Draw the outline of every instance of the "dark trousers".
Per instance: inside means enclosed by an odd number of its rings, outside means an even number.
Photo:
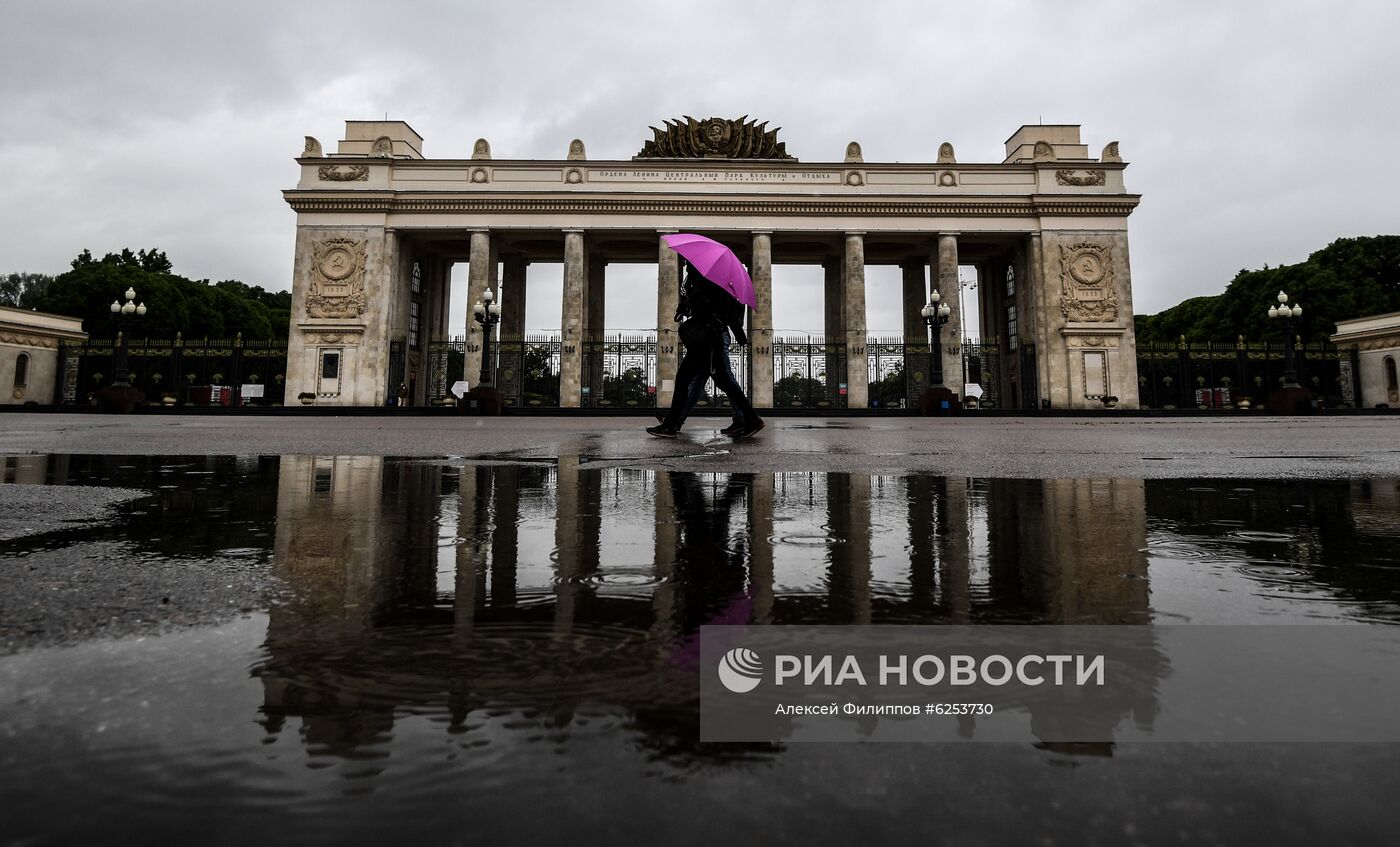
[[[667,426],[678,428],[684,423],[688,410],[690,392],[696,379],[702,382],[712,378],[717,387],[727,395],[731,405],[745,422],[753,423],[759,419],[752,405],[735,379],[730,368],[726,367],[711,368],[715,356],[726,355],[717,343],[695,348],[687,348],[677,372],[671,406],[663,422]]]

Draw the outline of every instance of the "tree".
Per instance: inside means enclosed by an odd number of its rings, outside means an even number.
[[[1337,321],[1400,310],[1400,235],[1338,239],[1299,264],[1240,271],[1220,295],[1191,298],[1156,315],[1137,315],[1134,320],[1139,342],[1172,343],[1182,336],[1194,341],[1232,341],[1241,335],[1252,340],[1274,337],[1279,331],[1265,314],[1280,289],[1305,308],[1297,330],[1305,341],[1322,341],[1334,332]]]
[[[193,280],[174,274],[172,263],[162,250],[124,250],[96,259],[85,249],[71,262],[71,270],[52,279],[34,299],[32,305],[42,311],[82,318],[84,330],[94,338],[114,338],[119,322],[109,306],[129,288],[135,288],[139,300],[150,309],[133,333],[143,337],[169,338],[180,332],[188,339],[205,338],[228,339],[241,332],[245,339],[287,339],[290,317],[290,293],[272,292],[231,279],[212,285],[206,280]]]
[[[20,272],[8,274],[0,278],[0,305],[24,309],[35,309],[41,297],[55,278],[49,274]]]

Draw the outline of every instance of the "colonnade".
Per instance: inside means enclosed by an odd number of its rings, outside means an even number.
[[[847,361],[845,388],[847,408],[866,408],[870,405],[867,369],[866,231],[848,231],[826,256],[804,258],[807,262],[819,261],[824,271],[824,329],[828,343],[844,345]],[[583,343],[603,339],[606,254],[590,248],[590,232],[582,229],[563,229],[563,278],[561,312],[560,406],[568,408],[583,406]],[[902,307],[906,340],[925,339],[926,327],[919,312],[929,297],[924,271],[952,313],[943,331],[945,385],[961,395],[964,379],[960,345],[963,315],[958,278],[958,232],[929,233],[922,251],[915,244],[899,262],[903,280]],[[728,243],[746,262],[755,287],[756,305],[749,316],[751,397],[758,408],[773,407],[774,371],[772,279],[775,236],[795,235],[768,230],[755,230],[735,238],[732,233],[717,233],[717,239]],[[502,318],[499,331],[502,338],[521,338],[524,333],[528,258],[521,254],[501,253],[501,244],[489,228],[470,231],[467,303],[477,303],[488,289],[501,298]],[[657,402],[663,407],[670,403],[680,350],[674,319],[679,294],[680,258],[660,237],[676,230],[653,230],[657,243]],[[467,313],[466,375],[470,381],[481,371],[482,331]],[[911,360],[906,371],[922,370],[925,363]]]

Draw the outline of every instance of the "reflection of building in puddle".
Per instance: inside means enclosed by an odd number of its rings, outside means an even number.
[[[567,456],[556,466],[454,467],[368,458],[294,457],[282,459],[274,566],[288,593],[271,611],[265,659],[256,671],[265,686],[264,724],[277,733],[288,717],[301,717],[304,740],[316,751],[356,757],[383,745],[399,709],[444,713],[447,724],[466,729],[483,710],[518,710],[566,727],[580,710],[602,705],[629,716],[630,725],[660,750],[696,750],[694,637],[705,624],[929,624],[956,622],[1143,623],[1147,608],[1142,482],[996,481],[836,474],[697,474],[590,468]],[[1111,703],[1090,710],[1111,725],[1144,705]]]

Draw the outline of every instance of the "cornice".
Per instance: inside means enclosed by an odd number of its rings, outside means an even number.
[[[1100,216],[1127,216],[1140,203],[1141,195],[1100,195],[964,198],[909,198],[761,197],[539,196],[525,195],[457,196],[430,196],[384,192],[331,193],[312,190],[286,190],[283,196],[295,212],[434,214],[445,213],[488,214],[672,214],[719,215],[917,217]]]

